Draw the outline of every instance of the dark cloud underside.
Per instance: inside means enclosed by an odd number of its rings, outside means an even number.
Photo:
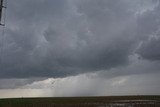
[[[1,46],[2,49],[1,54],[0,78],[16,78],[39,77],[62,77],[79,74],[87,72],[94,72],[103,70],[106,71],[110,69],[122,66],[126,66],[130,64],[128,57],[136,53],[135,52],[145,59],[154,60],[160,60],[160,54],[158,50],[160,46],[159,39],[159,27],[160,23],[159,19],[160,15],[159,14],[160,6],[150,9],[149,5],[157,4],[157,2],[138,0],[135,1],[129,0],[67,0],[15,0],[13,1],[8,1],[7,14],[6,34],[3,38],[4,42]],[[154,35],[156,35],[157,39],[150,38]],[[142,6],[138,5],[142,4]]]

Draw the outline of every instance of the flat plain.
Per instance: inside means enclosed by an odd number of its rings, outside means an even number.
[[[160,96],[156,95],[158,96],[110,96],[88,97],[59,97],[37,98],[16,98],[0,99],[0,107],[160,107]]]

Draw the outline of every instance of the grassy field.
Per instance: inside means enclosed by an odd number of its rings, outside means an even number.
[[[148,100],[160,101],[160,96],[109,96],[107,97],[63,97],[45,98],[20,98],[0,99],[0,107],[100,107],[100,105],[104,105],[108,103],[110,103],[116,101],[122,101],[129,100],[133,101],[138,100]]]

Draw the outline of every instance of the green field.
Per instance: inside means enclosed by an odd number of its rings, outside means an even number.
[[[143,100],[145,101],[150,100],[159,102],[160,100],[160,96],[109,96],[107,97],[63,97],[45,98],[20,98],[0,99],[0,107],[99,107],[101,106],[112,102],[129,100],[132,101]]]

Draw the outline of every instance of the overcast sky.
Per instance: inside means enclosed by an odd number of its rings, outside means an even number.
[[[159,87],[160,89],[160,6],[160,0],[7,0],[6,19],[5,35],[2,34],[2,26],[0,29],[0,98],[7,97],[20,97],[65,96],[92,96],[119,95],[160,94]]]

